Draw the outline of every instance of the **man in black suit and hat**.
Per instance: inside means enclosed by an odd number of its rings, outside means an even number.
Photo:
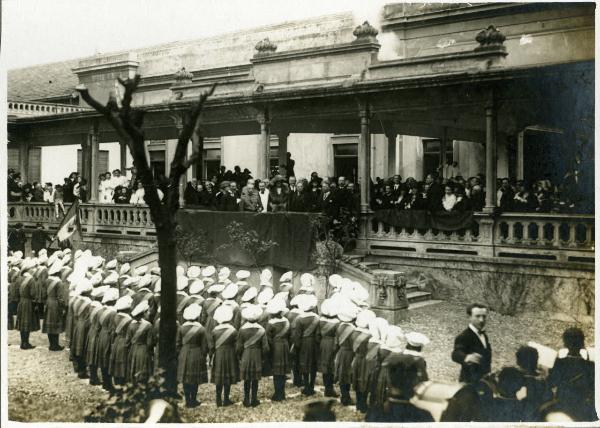
[[[484,329],[486,323],[488,311],[487,306],[477,303],[467,306],[467,313],[469,316],[469,326],[455,338],[454,347],[452,354],[452,360],[457,363],[461,364],[461,369],[459,378],[459,382],[474,383],[480,380],[483,376],[491,371],[491,360],[492,358],[490,341]]]

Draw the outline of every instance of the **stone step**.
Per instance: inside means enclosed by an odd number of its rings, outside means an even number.
[[[428,300],[432,297],[430,292],[420,291],[413,291],[407,293],[407,299],[409,303],[410,304],[423,301]]]
[[[380,268],[382,266],[377,262],[367,261],[363,261],[359,263],[359,264],[365,267],[372,269],[376,268]]]
[[[411,310],[415,310],[424,307],[441,303],[443,301],[441,300],[425,300],[423,301],[416,302],[414,303],[410,303],[408,309]]]
[[[407,283],[406,286],[406,290],[407,292],[414,291],[418,291],[419,289],[419,285],[414,283]]]

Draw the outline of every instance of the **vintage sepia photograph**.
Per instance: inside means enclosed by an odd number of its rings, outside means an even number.
[[[4,184],[0,185],[2,400],[0,426],[28,423],[136,423],[221,424],[338,422],[339,426],[378,426],[383,423],[526,423],[580,426],[598,423],[595,362],[595,2],[406,2],[387,0],[177,0],[2,0],[1,84],[6,125],[1,127],[0,162]]]

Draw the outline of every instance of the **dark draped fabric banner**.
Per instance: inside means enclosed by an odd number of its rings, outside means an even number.
[[[422,229],[427,229],[431,228],[443,231],[453,231],[472,227],[473,222],[473,211],[457,212],[447,212],[443,211],[432,213],[428,211],[414,210],[404,210],[386,209],[384,210],[378,210],[374,212],[374,218],[388,225],[398,227]]]
[[[278,244],[262,256],[258,261],[258,265],[271,265],[292,270],[310,270],[314,267],[311,257],[314,246],[313,224],[310,219],[316,215],[305,213],[264,213],[207,211],[190,209],[179,209],[177,216],[177,220],[184,232],[203,229],[207,236],[209,250],[219,263],[226,264],[245,264],[250,263],[251,257],[240,255],[241,249],[235,245],[227,246],[231,243],[226,228],[233,222],[238,222],[242,224],[245,230],[255,230],[262,241],[272,240]]]

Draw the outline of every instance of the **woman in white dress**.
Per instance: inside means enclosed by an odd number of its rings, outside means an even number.
[[[451,185],[446,185],[445,188],[445,193],[443,197],[442,198],[442,204],[445,211],[452,211],[457,202],[457,198]]]
[[[113,199],[113,195],[115,186],[110,172],[105,173],[105,178],[102,182],[102,193],[100,201],[107,204],[114,203]]]

